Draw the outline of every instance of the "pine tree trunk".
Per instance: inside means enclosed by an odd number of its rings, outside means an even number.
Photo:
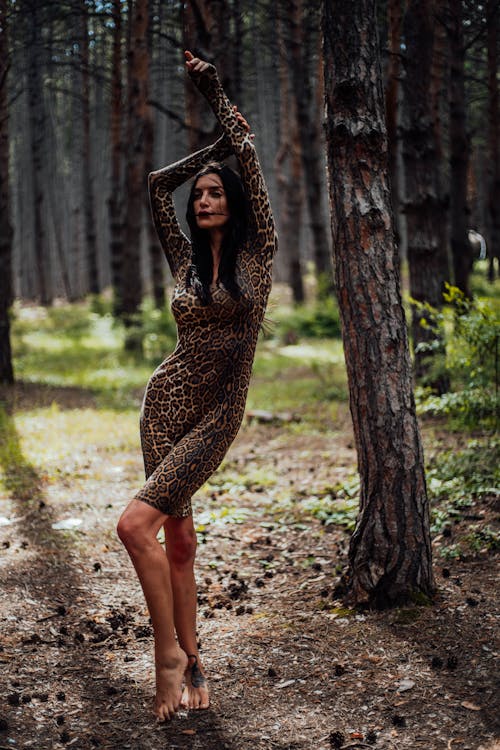
[[[126,348],[132,350],[140,350],[143,344],[131,330],[136,320],[142,298],[142,288],[140,250],[145,166],[144,137],[148,95],[147,89],[148,77],[147,33],[148,21],[148,0],[136,0],[129,21],[132,25],[129,54],[128,95],[127,159],[125,184],[126,188],[126,205],[124,246],[122,318],[129,332],[126,339]],[[132,11],[132,3],[128,6]]]
[[[81,46],[82,86],[82,108],[83,132],[82,175],[83,183],[82,192],[84,199],[85,230],[88,290],[92,294],[98,294],[100,290],[97,255],[97,244],[95,223],[94,199],[92,181],[92,161],[90,127],[90,85],[89,62],[89,40],[88,17],[89,10],[86,0],[82,0],[80,9],[81,17],[81,32],[80,36]]]
[[[489,119],[488,144],[490,173],[489,178],[489,197],[488,201],[489,215],[489,246],[488,251],[490,260],[489,275],[490,280],[493,281],[494,275],[494,257],[500,263],[500,162],[499,141],[500,137],[499,124],[500,111],[499,107],[498,60],[497,43],[498,45],[499,8],[497,0],[488,0],[487,12],[488,24],[487,49],[488,65],[488,109]]]
[[[401,125],[405,174],[405,209],[407,224],[410,295],[419,302],[425,302],[438,309],[442,306],[445,281],[449,280],[445,239],[442,229],[445,207],[441,199],[439,175],[440,166],[436,145],[431,90],[434,29],[434,20],[432,14],[432,0],[409,0],[404,21],[404,36],[406,45],[403,110]],[[435,357],[443,354],[443,343],[432,325],[428,325],[429,313],[425,308],[412,307],[412,328],[416,376],[442,393],[448,388],[448,380],[442,376],[431,376]],[[432,349],[422,350],[422,345],[432,345]]]
[[[0,0],[0,267],[1,271],[0,276],[0,384],[13,384],[14,378],[10,337],[10,321],[9,314],[13,296],[12,285],[12,242],[13,234],[10,211],[9,158],[9,142],[7,85],[9,64],[8,31],[7,17],[8,7],[7,0]]]
[[[124,218],[123,205],[124,201],[123,168],[124,167],[122,129],[123,112],[122,93],[122,25],[121,0],[113,0],[112,10],[113,28],[112,70],[111,91],[110,134],[111,158],[111,188],[108,200],[109,214],[110,239],[111,277],[113,292],[113,307],[115,316],[120,316],[122,309],[123,288]]]
[[[155,228],[154,223],[151,219],[147,224],[147,236],[152,285],[153,298],[156,309],[163,309],[165,305],[165,294],[164,273],[165,261]],[[146,216],[150,215],[149,197],[147,183],[147,176],[154,168],[153,162],[154,144],[154,119],[151,109],[148,105],[145,118],[144,140],[145,158],[144,185],[144,201]],[[152,43],[154,14],[150,6],[148,42],[148,54],[152,62],[154,53]],[[148,79],[148,91],[151,90],[151,81]],[[148,65],[148,77],[151,70]]]
[[[470,297],[469,279],[472,263],[471,249],[468,239],[468,220],[469,212],[467,202],[467,180],[470,149],[466,126],[465,91],[465,50],[463,36],[463,15],[462,0],[449,0],[450,18],[448,30],[450,42],[450,116],[449,139],[450,161],[450,192],[451,246],[455,285]]]
[[[386,127],[377,34],[375,0],[324,0],[324,52],[328,158],[335,272],[342,324],[350,397],[360,477],[360,509],[349,552],[351,571],[348,599],[353,603],[383,607],[406,601],[418,595],[430,596],[434,588],[432,571],[428,508],[421,441],[415,411],[405,319],[401,299],[388,181]]]
[[[324,166],[320,127],[322,115],[314,105],[316,100],[314,95],[311,53],[307,54],[304,37],[307,32],[305,28],[305,12],[302,0],[292,0],[289,4],[290,8],[291,35],[290,42],[290,61],[294,86],[295,99],[305,182],[305,190],[314,248],[314,257],[318,279],[319,296],[327,295],[333,291],[332,264],[327,232],[327,221],[323,208],[323,184],[321,176],[324,172]]]
[[[280,147],[275,160],[276,177],[279,188],[279,226],[280,244],[286,256],[289,283],[294,303],[302,303],[305,298],[300,255],[301,239],[301,220],[303,205],[302,172],[300,146],[295,101],[290,95],[290,84],[282,19],[278,18],[277,27],[279,54],[278,66],[280,85]]]
[[[50,287],[50,266],[44,217],[46,213],[45,198],[43,187],[43,166],[45,118],[41,69],[42,69],[42,41],[41,37],[42,23],[38,3],[28,2],[23,3],[23,11],[28,32],[28,38],[26,47],[27,63],[29,121],[30,125],[30,145],[32,169],[34,232],[35,266],[38,285],[40,304],[45,305],[50,304],[52,299]]]

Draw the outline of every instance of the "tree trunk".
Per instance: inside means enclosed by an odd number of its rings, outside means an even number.
[[[406,45],[403,110],[401,127],[403,144],[403,159],[405,171],[405,210],[407,222],[410,293],[413,299],[439,309],[442,305],[445,280],[449,280],[445,235],[442,230],[445,207],[440,197],[439,164],[436,144],[431,91],[434,26],[432,11],[433,0],[409,0],[404,21],[404,34]],[[416,376],[442,393],[446,391],[449,383],[445,377],[432,375],[434,359],[443,353],[442,340],[432,325],[428,325],[430,315],[426,309],[414,306],[412,310],[412,328]]]
[[[52,299],[50,288],[50,266],[44,217],[46,213],[45,198],[43,187],[43,165],[45,118],[42,77],[41,73],[42,65],[42,41],[41,37],[42,21],[38,3],[26,2],[23,7],[23,13],[27,24],[28,36],[26,47],[27,63],[29,120],[30,126],[30,146],[32,166],[32,171],[35,263],[40,302],[43,306],[50,304]]]
[[[386,88],[386,118],[388,142],[388,162],[391,185],[391,191],[392,205],[395,219],[396,243],[399,249],[400,230],[399,232],[400,192],[398,166],[398,99],[400,68],[401,48],[402,0],[387,0],[387,12],[389,35],[389,59]]]
[[[279,54],[278,64],[280,85],[280,147],[275,161],[276,177],[279,189],[280,244],[286,256],[289,283],[294,303],[302,303],[305,298],[300,255],[301,239],[301,220],[303,205],[302,172],[300,147],[295,100],[290,95],[290,84],[282,19],[278,18],[277,27]]]
[[[359,513],[349,552],[351,570],[348,599],[353,603],[384,607],[407,601],[418,595],[430,596],[434,588],[432,571],[429,520],[422,447],[415,412],[405,320],[401,299],[387,172],[387,142],[374,0],[324,0],[324,52],[328,158],[335,272],[342,324],[350,397],[361,485]]]
[[[465,89],[465,76],[464,72],[465,50],[463,35],[463,15],[462,0],[449,0],[450,13],[448,30],[450,42],[450,116],[449,139],[450,161],[450,192],[451,246],[455,285],[470,297],[469,277],[472,263],[472,255],[467,233],[468,229],[467,180],[469,157],[469,141],[466,128]]]
[[[113,32],[110,128],[111,163],[111,188],[108,200],[110,237],[111,279],[113,291],[113,307],[115,316],[121,315],[123,292],[124,216],[123,154],[124,150],[122,135],[123,106],[122,99],[122,27],[121,0],[113,0],[112,10]]]
[[[494,259],[496,258],[500,267],[500,187],[499,118],[500,114],[499,107],[498,68],[498,55],[497,51],[498,35],[498,22],[499,8],[497,0],[488,0],[487,12],[488,24],[487,49],[488,65],[488,109],[489,119],[488,144],[490,173],[489,178],[489,197],[488,201],[489,215],[489,244],[488,252],[490,261],[489,270],[489,277],[492,282],[494,278]]]
[[[151,274],[153,299],[156,308],[162,310],[165,306],[165,292],[164,273],[165,261],[163,252],[159,242],[153,220],[148,220],[147,225],[147,236]],[[144,128],[145,169],[144,174],[144,202],[146,215],[150,215],[149,197],[147,183],[147,175],[155,169],[153,164],[154,142],[154,119],[151,109],[148,105],[145,118]],[[152,34],[154,15],[150,6],[148,42],[148,53],[150,60],[153,60]],[[148,90],[152,89],[150,80],[148,80]],[[148,65],[148,79],[150,70]]]
[[[314,248],[314,257],[318,279],[318,288],[319,296],[328,296],[333,290],[332,264],[327,232],[327,220],[323,208],[323,182],[321,177],[324,172],[324,159],[321,140],[321,126],[322,113],[315,105],[316,99],[313,88],[313,67],[311,50],[305,47],[306,17],[302,0],[292,0],[288,4],[291,24],[290,57],[303,165],[306,197]]]
[[[148,105],[147,101],[148,65],[147,42],[148,12],[148,0],[136,0],[135,4],[130,3],[129,7],[131,28],[131,37],[129,54],[128,95],[127,159],[125,184],[126,188],[126,203],[123,276],[123,292],[121,316],[129,333],[126,340],[126,348],[132,350],[140,350],[143,344],[131,330],[136,320],[142,298],[142,289],[140,251],[145,166],[144,137]]]
[[[82,175],[83,183],[82,192],[84,199],[84,209],[88,291],[92,294],[98,294],[100,290],[97,256],[96,224],[94,206],[94,194],[92,182],[92,163],[90,125],[90,85],[89,62],[89,40],[88,17],[89,9],[86,0],[81,0],[80,12],[81,16],[81,32],[80,36],[81,48],[82,82],[82,120],[83,130]]]
[[[9,313],[13,295],[12,286],[12,241],[13,233],[10,212],[9,157],[8,101],[7,92],[7,83],[10,60],[8,44],[7,5],[7,0],[0,0],[0,267],[1,271],[0,276],[0,384],[12,384],[14,380],[10,339],[10,320]]]

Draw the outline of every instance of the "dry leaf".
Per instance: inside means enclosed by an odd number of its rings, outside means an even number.
[[[478,705],[468,701],[462,701],[461,706],[469,710],[476,711],[480,711],[482,706],[478,706]]]

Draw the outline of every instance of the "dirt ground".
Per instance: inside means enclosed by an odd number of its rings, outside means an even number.
[[[439,554],[442,537],[435,539],[435,572],[438,591],[434,606],[359,613],[344,609],[334,590],[346,558],[349,533],[339,525],[326,526],[311,516],[275,515],[273,502],[285,488],[298,496],[323,492],[326,483],[351,476],[356,462],[347,410],[339,415],[338,432],[310,435],[261,424],[245,424],[230,452],[223,471],[255,476],[257,480],[236,488],[217,482],[196,497],[195,516],[233,503],[241,514],[209,524],[199,536],[197,571],[199,586],[199,638],[211,685],[212,707],[205,712],[181,712],[168,724],[157,724],[152,714],[152,634],[140,589],[128,559],[114,532],[119,512],[133,492],[142,461],[139,453],[95,451],[81,461],[78,472],[48,481],[41,472],[31,472],[29,488],[0,496],[1,625],[0,630],[0,748],[152,750],[318,750],[371,747],[392,750],[492,750],[500,747],[498,689],[498,564],[493,552],[480,552],[460,560],[444,561]],[[495,497],[467,510],[493,523]],[[52,524],[73,518],[81,522],[75,529],[56,529]],[[49,404],[59,394],[49,391],[36,396]],[[17,393],[19,409],[28,393]],[[266,482],[272,468],[278,482]]]

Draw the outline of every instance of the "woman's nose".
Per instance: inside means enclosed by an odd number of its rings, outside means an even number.
[[[206,205],[208,201],[208,194],[206,193],[202,193],[200,199],[200,205]]]

